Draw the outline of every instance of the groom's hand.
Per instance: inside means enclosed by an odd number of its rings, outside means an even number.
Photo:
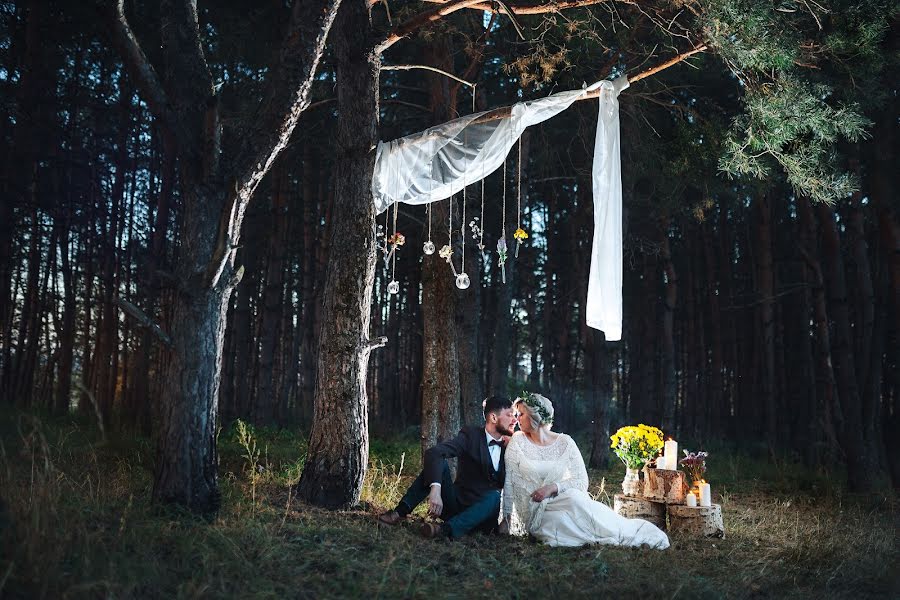
[[[440,488],[436,486],[431,488],[428,499],[428,514],[435,517],[440,516],[443,508],[443,503],[440,492]]]

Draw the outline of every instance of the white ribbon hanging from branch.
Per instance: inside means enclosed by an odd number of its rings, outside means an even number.
[[[378,143],[372,188],[376,210],[379,214],[395,202],[418,205],[445,199],[501,168],[507,154],[526,128],[555,116],[589,93],[599,89],[599,117],[592,171],[594,202],[594,234],[586,310],[586,321],[589,326],[604,331],[608,341],[621,340],[622,299],[622,200],[619,125],[617,95],[629,85],[626,76],[613,81],[602,81],[584,89],[557,93],[542,99],[517,103],[502,117],[491,116],[497,111],[469,115],[396,140]]]

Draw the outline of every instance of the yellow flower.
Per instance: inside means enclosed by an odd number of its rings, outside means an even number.
[[[527,233],[521,228],[518,228],[514,233],[514,237],[515,239],[520,241],[528,238],[529,237]]]

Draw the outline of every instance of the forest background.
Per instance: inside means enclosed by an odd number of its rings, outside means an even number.
[[[363,491],[370,439],[401,439],[424,448],[468,423],[480,423],[480,400],[491,393],[541,392],[554,401],[557,430],[574,434],[593,469],[610,467],[609,434],[621,425],[642,422],[660,426],[690,449],[712,448],[776,465],[786,461],[856,493],[883,494],[900,483],[898,395],[900,304],[900,232],[897,197],[897,6],[890,2],[586,2],[517,5],[514,21],[495,4],[448,2],[456,11],[423,21],[439,3],[379,3],[336,20],[324,45],[296,126],[254,185],[233,256],[233,293],[225,296],[217,394],[204,410],[215,433],[203,461],[217,465],[216,438],[248,422],[258,430],[312,433],[318,421],[347,418],[367,451],[353,483],[318,497],[300,484],[300,496],[326,507],[354,505]],[[106,438],[164,439],[173,415],[169,388],[184,286],[180,270],[190,249],[196,194],[185,192],[192,175],[181,138],[164,125],[114,33],[115,3],[0,2],[0,153],[0,391],[12,423],[25,414],[88,421]],[[593,223],[589,178],[597,105],[587,100],[528,132],[499,173],[479,185],[456,197],[452,221],[465,229],[471,288],[457,291],[448,264],[419,250],[429,234],[440,248],[448,234],[449,203],[399,208],[395,227],[407,240],[396,252],[396,273],[372,257],[394,229],[391,210],[346,237],[347,189],[342,187],[353,120],[338,71],[367,42],[366,56],[383,49],[370,125],[377,140],[395,139],[473,111],[471,89],[434,71],[390,69],[413,64],[437,68],[476,83],[475,110],[485,110],[649,68],[702,47],[701,51],[634,84],[620,96],[625,239],[623,340],[611,343],[585,325],[583,312]],[[199,6],[197,26],[214,94],[222,147],[239,146],[266,97],[272,55],[293,23],[289,4],[224,2]],[[328,270],[354,256],[374,265],[369,338],[388,337],[384,348],[373,348],[363,378],[364,419],[315,410],[324,329],[331,323]],[[131,25],[168,90],[191,91],[182,66],[170,60],[166,13],[143,3],[123,3]],[[530,234],[501,280],[495,254],[505,193],[507,240],[518,223]],[[174,451],[157,441],[154,497],[198,508],[220,505],[216,484],[199,503],[165,492],[159,457]],[[482,228],[485,256],[475,247],[471,225]],[[399,295],[385,291],[392,276],[401,284]]]

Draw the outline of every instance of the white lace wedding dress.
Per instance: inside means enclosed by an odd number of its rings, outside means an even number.
[[[506,476],[502,499],[502,516],[509,521],[511,535],[524,535],[528,532],[542,542],[552,546],[581,546],[587,544],[605,544],[627,546],[647,545],[653,548],[664,549],[670,545],[667,535],[654,525],[642,519],[628,519],[619,515],[607,505],[593,500],[587,492],[588,478],[583,459],[573,439],[563,433],[549,446],[539,446],[529,441],[522,432],[517,432],[510,440],[505,453]],[[531,494],[540,487],[555,483],[559,486],[559,493],[538,503],[532,501]]]

